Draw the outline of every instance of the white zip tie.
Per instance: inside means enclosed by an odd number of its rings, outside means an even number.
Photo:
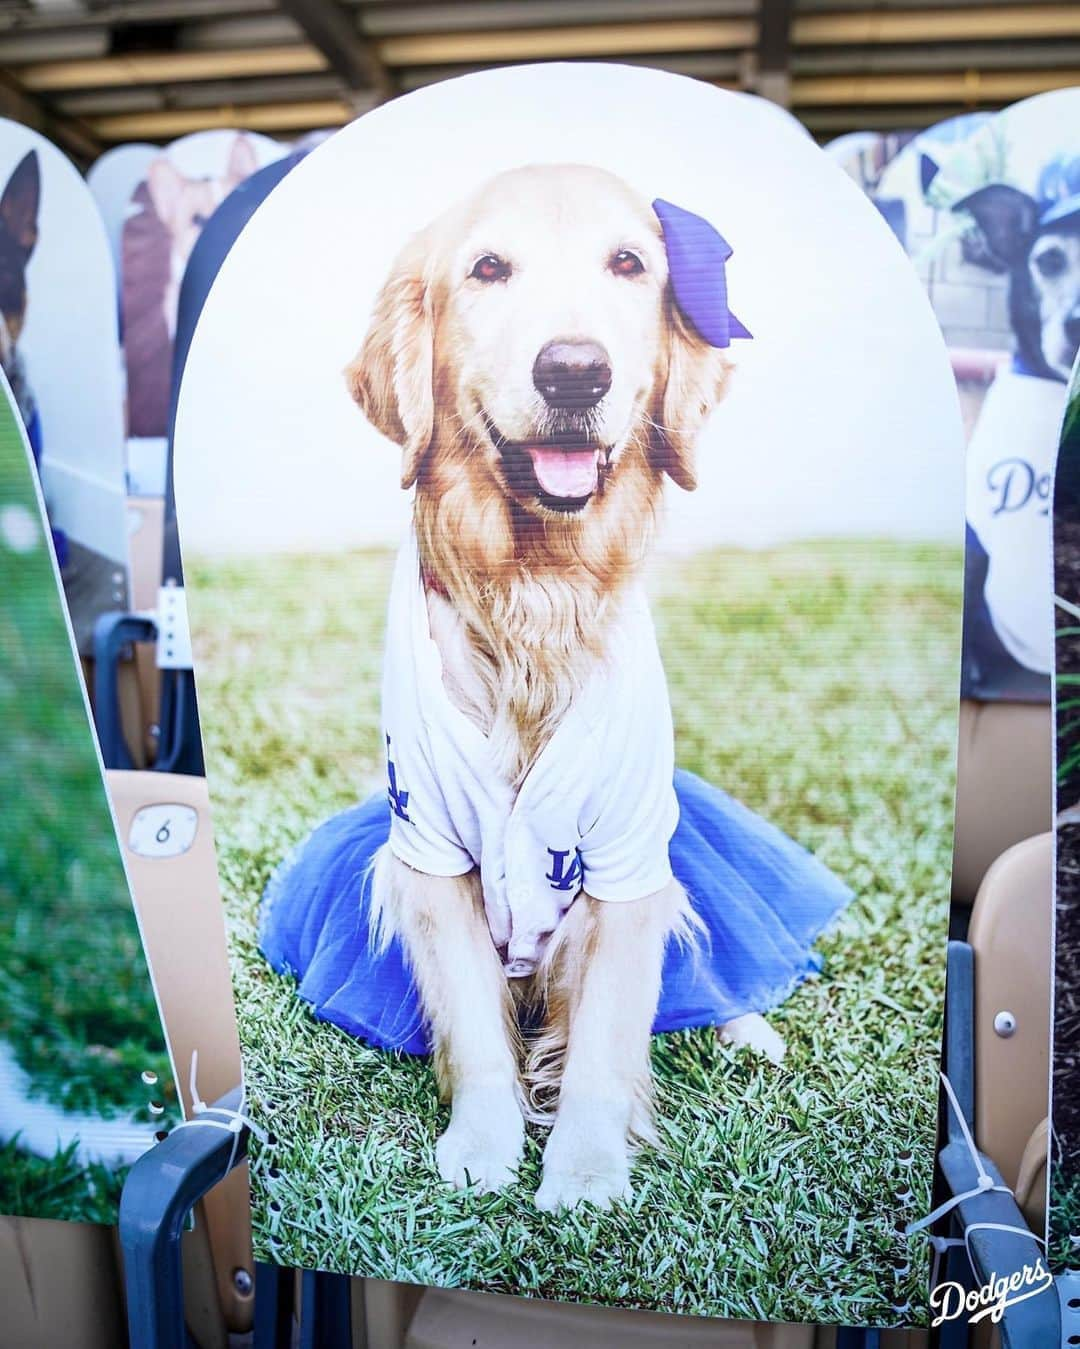
[[[924,1218],[905,1227],[905,1235],[910,1236],[927,1227],[966,1199],[990,1192],[1003,1192],[1015,1196],[1010,1186],[996,1183],[987,1171],[948,1077],[943,1071],[940,1076],[949,1104],[955,1116],[978,1176],[978,1183],[975,1187],[951,1198],[940,1205]],[[983,1221],[965,1225],[962,1237],[928,1236],[934,1255],[930,1278],[931,1292],[936,1285],[941,1261],[947,1249],[963,1246],[973,1275],[976,1269],[969,1242],[969,1234],[976,1230],[992,1230],[1015,1233],[1031,1238],[1045,1246],[1045,1241],[1027,1229],[1008,1224]]]
[[[982,1221],[969,1224],[964,1229],[963,1243],[967,1251],[969,1262],[974,1270],[974,1266],[968,1241],[969,1234],[973,1231],[983,1229],[1014,1233],[1032,1238],[1041,1245],[1045,1246],[1045,1239],[1036,1235],[1028,1229],[1009,1224]]]
[[[964,1237],[947,1237],[928,1234],[928,1238],[934,1253],[930,1277],[930,1288],[931,1292],[937,1285],[941,1262],[946,1251],[950,1248],[967,1245]],[[970,1253],[968,1253],[969,1262],[970,1264]]]
[[[268,1134],[246,1114],[246,1086],[242,1080],[240,1101],[236,1110],[214,1105],[208,1105],[199,1094],[197,1082],[198,1051],[193,1049],[189,1079],[189,1086],[192,1103],[192,1117],[176,1125],[172,1132],[188,1127],[199,1126],[216,1128],[233,1134],[233,1141],[227,1170],[231,1171],[235,1163],[241,1132],[245,1128],[263,1144],[268,1142]],[[222,1118],[210,1118],[215,1115]]]
[[[1057,606],[1076,619],[1080,620],[1080,607],[1066,600],[1055,592],[1054,597],[1054,601]]]
[[[995,1191],[1013,1194],[1012,1190],[1005,1184],[997,1184],[986,1170],[948,1077],[942,1072],[940,1077],[950,1105],[954,1113],[978,1176],[976,1187],[948,1199],[923,1218],[905,1227],[905,1235],[910,1236],[931,1225],[939,1218],[965,1200],[981,1194]]]

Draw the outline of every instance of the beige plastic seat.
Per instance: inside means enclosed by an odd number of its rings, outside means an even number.
[[[212,1102],[241,1081],[241,1062],[205,779],[149,772],[110,771],[105,773],[146,950],[176,1067],[185,1114],[192,1112],[189,1078],[193,1052],[198,1051],[198,1091],[203,1100]],[[238,1168],[205,1198],[195,1213],[196,1230],[184,1238],[185,1303],[189,1327],[201,1349],[224,1347],[227,1333],[250,1329],[253,1307],[251,1290],[254,1276],[246,1167]]]
[[[975,1102],[976,1140],[999,1168],[1036,1232],[1043,1228],[1045,1203],[1046,1123],[1048,1092],[1051,965],[1053,834],[1045,833],[1009,848],[988,870],[974,902],[968,938],[975,951]]]
[[[1045,1208],[1046,1116],[1048,1087],[1051,912],[1052,908],[1052,716],[1048,705],[961,702],[953,881],[953,899],[973,905],[968,938],[975,950],[976,1138],[998,1166],[1036,1232],[1042,1229]],[[1004,1017],[994,1028],[999,1014],[1009,1014],[1014,1028],[1008,1035]]]
[[[0,1216],[0,1304],[3,1308],[0,1341],[8,1349],[113,1349],[127,1341],[121,1278],[114,1229],[97,1225]]]
[[[1052,826],[1051,712],[1048,705],[1013,703],[982,703],[966,700],[961,703],[959,733],[954,860],[952,882],[954,900],[970,905],[990,867],[1011,845],[1047,831]]]
[[[127,514],[129,522],[129,549],[131,604],[133,611],[143,613],[156,608],[161,581],[164,526],[164,502],[162,498],[129,497],[127,501]],[[151,644],[135,646],[133,658],[138,692],[138,714],[130,716],[124,707],[124,726],[127,742],[136,764],[142,765],[153,748],[153,738],[149,729],[159,720],[160,676],[156,663],[156,652]]]

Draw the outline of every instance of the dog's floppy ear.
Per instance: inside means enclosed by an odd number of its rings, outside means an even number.
[[[965,211],[973,217],[985,242],[987,254],[965,247],[965,256],[970,262],[996,270],[1006,270],[1025,258],[1037,230],[1039,210],[1037,202],[1025,192],[1005,184],[995,183],[981,188],[954,204],[953,211]]]
[[[38,215],[40,200],[40,169],[36,151],[30,150],[14,169],[0,197],[0,217],[18,246],[23,249],[27,257],[31,254],[38,238]]]
[[[401,484],[406,489],[413,485],[432,437],[434,421],[433,366],[434,328],[427,285],[423,273],[423,247],[418,239],[398,258],[376,301],[373,318],[359,354],[345,371],[348,388],[370,422],[403,449]]]
[[[684,490],[693,491],[697,484],[694,448],[698,433],[722,395],[731,364],[720,349],[709,344],[690,326],[678,305],[671,299],[667,307],[668,337],[666,380],[663,387],[659,416],[654,419],[653,460]]]
[[[655,461],[680,486],[689,491],[697,485],[693,442],[720,397],[730,365],[722,353],[734,338],[751,338],[750,332],[729,310],[727,300],[726,263],[733,250],[716,228],[698,215],[657,198],[652,205],[661,226],[669,267],[667,372],[654,444]]]

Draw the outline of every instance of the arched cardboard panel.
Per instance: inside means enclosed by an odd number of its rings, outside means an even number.
[[[0,383],[0,627],[3,655],[0,671],[0,768],[5,804],[0,823],[0,953],[5,973],[0,996],[0,1212],[25,1216],[113,1222],[124,1171],[174,1119],[176,1102],[169,1061],[108,801],[49,534],[25,438],[7,385]]]
[[[1055,471],[1053,506],[1054,577],[1056,630],[1054,695],[1056,722],[1056,777],[1057,809],[1054,914],[1054,950],[1051,1053],[1050,1136],[1048,1179],[1048,1249],[1051,1266],[1057,1276],[1075,1270],[1080,1224],[1080,1114],[1076,1089],[1080,1039],[1080,740],[1077,715],[1080,684],[1080,364],[1071,381]]]
[[[114,274],[101,217],[83,179],[61,151],[31,129],[4,119],[0,124],[0,264],[2,270],[3,362],[40,468],[45,497],[61,557],[65,588],[81,655],[91,655],[93,623],[101,612],[126,607],[128,563],[122,401]]]
[[[863,131],[847,133],[836,138],[824,146],[825,152],[869,195],[875,195],[884,171],[915,133],[902,131],[886,134],[878,132]]]
[[[1080,133],[1080,90],[1060,90],[1021,102],[996,115],[955,118],[915,140],[884,174],[878,197],[904,202],[908,249],[923,278],[951,352],[968,434],[968,519],[963,690],[967,699],[1047,702],[1051,659],[1048,573],[1051,471],[1068,376],[1080,337]]]
[[[111,148],[94,161],[87,173],[86,180],[102,215],[112,253],[118,285],[122,264],[122,244],[124,223],[132,211],[132,199],[137,186],[145,180],[148,166],[160,153],[159,147],[146,143],[129,143]]]
[[[897,1230],[930,1204],[949,873],[961,589],[962,454],[959,412],[943,343],[915,276],[878,214],[807,141],[731,94],[640,68],[558,65],[475,75],[396,100],[319,146],[260,207],[220,270],[188,355],[177,415],[175,479],[203,731],[252,1110],[269,1135],[253,1155],[255,1244],[264,1259],[384,1277],[709,1315],[842,1324],[916,1324],[926,1318],[926,1240]],[[503,1011],[531,1043],[531,1121],[554,1069],[519,994],[553,951],[576,949],[581,962],[554,958],[547,1025],[573,1007],[557,1124],[522,1126]],[[407,932],[369,945],[370,853],[392,826]],[[623,1134],[638,1114],[651,1050],[658,1138],[627,1166]],[[680,897],[669,870],[688,888],[697,942],[662,944]],[[428,1044],[447,1041],[437,1066],[456,1103],[441,1109]],[[426,885],[430,949],[409,924]],[[462,638],[455,650],[424,615],[428,602]],[[521,847],[500,846],[500,827],[512,818]],[[494,1046],[482,1086],[475,1047]]]
[[[257,169],[288,153],[288,147],[258,133],[219,129],[187,135],[165,147],[147,164],[145,176],[134,189],[129,212],[123,226],[121,289],[131,468],[136,495],[164,496],[164,444],[168,421],[177,302],[184,269],[202,226],[231,190]]]

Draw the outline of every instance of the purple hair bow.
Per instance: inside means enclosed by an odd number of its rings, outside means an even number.
[[[651,205],[660,223],[668,258],[669,274],[675,299],[683,315],[709,345],[719,348],[727,348],[733,338],[751,339],[752,334],[728,309],[725,265],[733,250],[719,232],[702,217],[661,199],[655,199]]]

